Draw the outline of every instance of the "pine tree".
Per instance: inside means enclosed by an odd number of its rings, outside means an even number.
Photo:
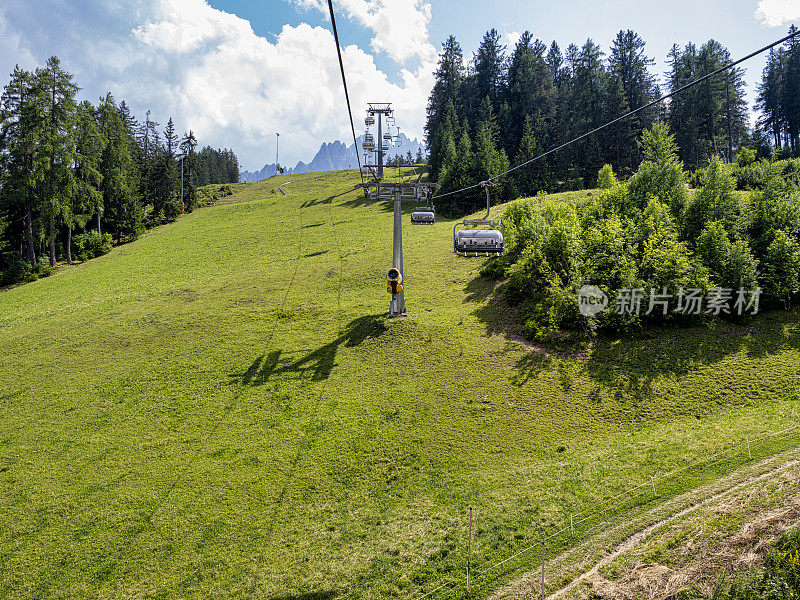
[[[522,136],[526,116],[530,116],[534,122],[543,127],[537,134],[543,144],[547,144],[549,137],[549,130],[555,118],[557,92],[553,80],[552,73],[543,55],[545,47],[539,40],[533,41],[530,33],[526,31],[521,37],[514,50],[508,70],[508,90],[506,95],[508,99],[510,117],[504,133],[505,148],[516,151]]]
[[[143,230],[144,212],[139,194],[141,187],[139,165],[137,159],[138,147],[115,104],[113,97],[109,93],[98,108],[98,120],[100,131],[106,142],[99,165],[99,170],[102,176],[102,205],[107,223],[114,229],[118,242],[124,237],[136,238]],[[101,211],[98,206],[98,220]]]
[[[41,94],[37,93],[37,79],[29,72],[16,67],[0,101],[0,153],[2,200],[2,207],[11,222],[22,223],[22,230],[18,235],[22,255],[33,268],[37,263],[38,244],[36,227],[39,201],[36,193],[44,173],[42,154],[45,119]]]
[[[72,82],[72,76],[61,69],[59,59],[53,55],[47,62],[45,67],[37,70],[35,76],[39,83],[45,118],[43,142],[44,156],[47,162],[45,179],[42,184],[42,211],[46,221],[46,229],[45,236],[48,247],[51,267],[56,265],[56,243],[57,228],[61,222],[69,218],[69,191],[73,185],[73,173],[71,168],[74,162],[74,148],[73,129],[76,110],[75,96],[79,88]]]
[[[187,212],[191,212],[196,204],[196,190],[193,184],[193,175],[197,160],[197,156],[195,150],[198,143],[191,129],[181,140],[180,147],[183,157],[182,165],[185,170],[182,177],[183,182],[184,192],[182,200],[184,202]]]
[[[786,132],[789,144],[793,152],[800,152],[800,39],[794,37],[786,42],[785,60],[786,64],[783,75],[783,81],[781,97],[783,119],[786,125]],[[797,28],[793,25],[789,29],[789,34],[796,34]]]
[[[609,95],[609,100],[618,106],[608,111],[616,116],[622,115],[621,108],[632,110],[646,105],[657,97],[655,79],[648,69],[655,61],[644,53],[645,43],[637,33],[630,29],[618,33],[612,45],[609,57],[609,72],[613,89]],[[614,143],[617,144],[618,154],[617,170],[632,170],[636,168],[639,156],[637,151],[636,140],[644,129],[650,127],[657,117],[657,108],[653,107],[632,117],[624,124],[625,130],[617,129]],[[618,98],[617,85],[621,86],[625,99],[624,105]]]
[[[164,132],[166,151],[169,157],[174,160],[176,152],[178,148],[178,137],[175,131],[173,120],[170,116]]]
[[[499,107],[504,84],[505,58],[505,51],[506,47],[500,44],[500,35],[494,27],[484,35],[484,36],[473,58],[474,72],[474,93],[472,106],[479,107],[485,97],[489,97],[493,107]],[[467,117],[471,125],[475,124],[478,117],[477,113],[468,113]]]
[[[552,189],[552,177],[547,164],[544,160],[538,160],[515,171],[513,176],[516,193],[526,196],[531,196],[540,191],[548,191]],[[527,114],[524,120],[523,131],[518,150],[515,156],[514,164],[519,165],[539,156],[543,151],[535,136],[536,129],[531,117]]]
[[[74,182],[70,196],[69,211],[65,216],[65,224],[67,228],[67,242],[66,246],[67,262],[72,263],[72,233],[75,226],[83,227],[91,215],[102,202],[102,193],[101,189],[103,178],[100,165],[107,141],[100,132],[94,108],[88,101],[78,105],[75,132],[75,149]]]
[[[426,142],[430,150],[430,169],[432,177],[437,177],[442,164],[440,160],[443,135],[442,130],[446,118],[455,118],[457,103],[461,108],[461,88],[464,76],[463,56],[461,48],[455,38],[451,35],[444,44],[440,55],[438,68],[434,74],[435,82],[430,94],[426,111],[427,115],[425,127]],[[453,128],[452,119],[449,125]]]

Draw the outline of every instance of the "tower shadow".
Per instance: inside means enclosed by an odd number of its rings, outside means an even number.
[[[364,316],[353,320],[347,326],[345,332],[334,340],[296,360],[284,360],[281,356],[283,351],[279,349],[258,356],[244,372],[233,374],[233,378],[243,385],[253,386],[264,385],[272,376],[290,373],[309,375],[312,381],[321,381],[327,379],[336,365],[335,359],[339,346],[354,347],[358,346],[368,339],[380,337],[387,329],[385,322],[386,316],[382,314]]]

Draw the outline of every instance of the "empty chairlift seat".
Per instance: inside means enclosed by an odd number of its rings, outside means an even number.
[[[499,229],[489,228],[491,229],[462,229],[454,232],[454,246],[455,252],[467,255],[472,254],[476,255],[480,254],[484,254],[488,255],[492,254],[501,255],[504,251],[504,232]],[[479,223],[471,223],[466,220],[463,224],[468,226]],[[494,227],[494,222],[485,223]]]
[[[435,211],[433,207],[417,207],[412,210],[411,215],[411,224],[435,224]]]
[[[497,222],[489,219],[490,209],[490,197],[489,188],[494,185],[489,180],[479,183],[486,191],[486,215],[480,219],[467,219],[455,224],[453,231],[454,251],[460,254],[476,256],[480,254],[491,255],[489,254],[500,255],[504,253],[504,227],[501,218]]]

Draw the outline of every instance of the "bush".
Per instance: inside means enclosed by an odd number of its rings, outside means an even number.
[[[165,221],[170,222],[174,222],[178,217],[181,213],[181,208],[179,200],[175,199],[172,199],[165,203],[163,211]]]
[[[695,241],[708,222],[716,221],[722,222],[728,231],[734,231],[740,212],[739,202],[734,194],[735,183],[729,167],[715,157],[710,162],[703,176],[701,189],[697,191],[693,199],[686,209],[684,231],[685,239]]]
[[[105,233],[101,235],[95,231],[91,231],[87,233],[75,235],[73,238],[73,252],[76,259],[80,261],[85,261],[109,253],[113,245],[113,240],[111,234]]]
[[[20,260],[17,256],[7,261],[8,266],[0,274],[0,285],[6,286],[24,282],[32,281],[36,279],[36,275],[33,268],[28,261]]]
[[[706,225],[697,240],[696,249],[696,254],[704,266],[709,270],[713,282],[718,285],[721,280],[723,269],[730,245],[729,237],[723,224],[715,221]]]
[[[764,269],[763,280],[765,289],[769,297],[777,302],[781,302],[786,309],[790,308],[792,299],[797,293],[800,288],[800,283],[798,279],[800,268],[800,248],[795,240],[786,235],[782,230],[777,230],[773,240],[768,247],[763,262]]]
[[[744,168],[754,163],[756,159],[756,151],[750,148],[744,147],[739,150],[736,160],[736,166],[739,168]]]
[[[757,270],[758,262],[754,257],[746,240],[735,240],[728,248],[723,265],[720,284],[722,287],[729,288],[733,290],[743,289],[748,290],[754,290],[757,286]]]
[[[598,174],[597,187],[603,189],[612,189],[618,182],[617,178],[614,173],[612,165],[606,163],[600,170]]]

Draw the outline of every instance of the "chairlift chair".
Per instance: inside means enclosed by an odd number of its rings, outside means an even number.
[[[375,120],[374,116],[370,115],[368,115],[365,119],[365,123],[367,127],[374,125],[375,121]]]
[[[486,191],[487,201],[487,214],[481,219],[465,219],[454,226],[453,238],[454,242],[454,251],[465,256],[471,255],[476,256],[480,254],[491,255],[502,255],[504,251],[504,226],[501,218],[497,222],[488,218],[490,211],[490,204],[489,187],[494,184],[488,181],[480,183]],[[459,225],[465,229],[458,230]]]
[[[431,189],[426,187],[424,192],[421,188],[414,187],[413,189],[415,197],[426,200],[426,205],[414,208],[411,212],[411,224],[434,224],[436,220],[435,209],[430,198]]]
[[[418,207],[411,210],[411,224],[434,224],[436,220],[434,205]]]

